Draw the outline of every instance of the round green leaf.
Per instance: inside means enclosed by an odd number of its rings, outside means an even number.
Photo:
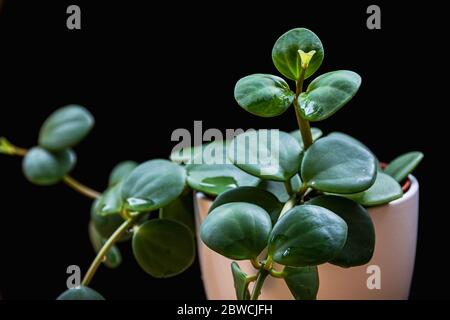
[[[69,105],[59,109],[49,116],[40,129],[39,140],[39,145],[49,150],[58,151],[72,147],[79,143],[90,131],[94,125],[94,119],[90,112],[83,107],[76,105]]]
[[[369,262],[373,255],[375,244],[375,229],[367,210],[360,205],[350,200],[341,197],[325,195],[314,198],[306,203],[308,204],[320,206],[330,210],[342,218],[346,222],[348,229],[347,239],[345,245],[336,257],[328,262],[343,267],[349,267],[363,265]]]
[[[409,152],[398,157],[391,162],[389,164],[384,170],[385,173],[393,177],[396,181],[400,183],[404,181],[407,177],[417,166],[423,158],[423,153],[419,152]]]
[[[288,201],[290,197],[283,182],[274,181],[266,180],[262,180],[258,185],[258,187],[271,193],[276,196],[278,200],[282,203],[284,203]],[[302,182],[298,174],[291,178],[290,182],[294,192],[298,192],[301,188]]]
[[[185,225],[171,220],[155,219],[146,222],[137,228],[134,234],[132,243],[133,251],[136,260],[143,270],[154,277],[159,278],[165,278],[177,275],[183,272],[193,263],[195,256],[195,247],[193,235]]]
[[[403,193],[402,189],[398,182],[388,175],[382,172],[378,172],[375,182],[370,188],[362,192],[354,194],[344,194],[340,196],[348,198],[365,206],[374,206],[388,203],[392,201],[402,197]]]
[[[283,206],[283,204],[279,202],[275,196],[269,192],[259,188],[255,187],[241,187],[229,190],[219,195],[214,201],[209,210],[209,212],[222,205],[229,203],[240,202],[244,202],[253,204],[258,206],[264,209],[270,216],[273,224],[276,222],[281,211]]]
[[[242,271],[241,270],[236,262],[232,262],[231,267],[233,277],[237,300],[249,300],[250,298],[250,294],[248,288],[247,274]]]
[[[188,174],[187,182],[192,189],[206,193],[210,195],[218,195],[227,190],[241,186],[255,186],[259,183],[259,179],[248,174],[231,164],[227,156],[227,141],[214,141],[214,142],[204,145],[196,149],[195,157],[191,163],[186,166]]]
[[[116,268],[122,263],[122,258],[119,250],[116,246],[112,246],[105,256],[105,260],[103,262],[107,267],[112,268]],[[88,230],[89,238],[93,247],[95,252],[98,253],[103,246],[105,244],[106,240],[100,236],[92,221],[89,224]]]
[[[266,247],[268,238],[272,225],[269,214],[262,208],[253,204],[240,202],[234,202],[222,205],[211,211],[201,226],[201,239],[211,249],[231,259],[240,260],[255,258]]]
[[[124,221],[124,220],[118,213],[102,214],[100,208],[101,208],[99,199],[93,202],[91,209],[91,221],[101,237],[105,239],[108,239]],[[127,240],[131,236],[128,234],[123,237],[122,241],[123,240]]]
[[[105,300],[105,298],[100,294],[96,291],[88,287],[82,286],[79,287],[71,288],[62,293],[61,295],[57,297],[57,300]]]
[[[376,161],[372,154],[364,148],[352,142],[338,138],[330,137],[325,137],[316,141],[305,153],[301,167],[301,173],[302,179],[308,186],[321,191],[337,193],[343,194],[361,192],[369,188],[375,182],[376,174]]]
[[[286,266],[283,271],[284,275],[284,279],[286,283],[292,294],[296,300],[316,300],[317,295],[319,288],[319,278],[317,266],[297,267],[292,267]]]
[[[293,130],[295,131],[291,131],[289,134],[293,137],[300,143],[301,149],[304,149],[303,141],[301,137],[301,134],[299,130]],[[319,128],[312,127],[311,130],[313,141],[315,141],[320,138],[323,134],[322,130],[318,129]]]
[[[298,267],[309,266],[321,264],[331,260],[340,252],[346,242],[347,234],[347,226],[345,221],[331,211],[322,207],[311,205],[301,205],[295,207],[288,211],[280,218],[270,234],[269,249],[269,255],[272,256],[274,261],[283,265]]]
[[[234,95],[237,102],[243,109],[255,115],[263,117],[272,117],[280,115],[285,112],[292,103],[296,94],[290,90],[289,86],[282,78],[267,74],[253,74],[240,79],[236,84],[234,91]]]
[[[191,192],[189,194],[181,196],[174,200],[166,206],[160,209],[159,214],[160,219],[174,220],[183,224],[189,228],[194,235],[195,231],[194,212],[193,196]]]
[[[230,143],[228,147],[228,156],[232,163],[249,174],[259,177],[266,180],[286,181],[298,173],[301,162],[301,147],[297,140],[287,133],[277,130],[267,130],[264,129],[256,131],[249,131],[235,137]]]
[[[339,138],[347,141],[350,143],[358,145],[364,148],[370,152],[373,156],[375,159],[377,168],[380,168],[379,161],[374,153],[364,144],[360,141],[349,135],[341,132],[330,132],[332,133],[328,134],[328,137]]]
[[[123,182],[122,191],[122,200],[125,204],[125,207],[131,212],[144,212],[158,209],[165,206],[175,199],[181,194],[185,187],[186,175],[185,169],[179,165],[166,160],[158,159],[148,161],[138,166],[131,172]]]
[[[52,185],[61,181],[65,175],[71,171],[76,163],[76,154],[71,150],[65,150],[58,152],[51,152],[39,147],[34,147],[28,151],[23,160],[22,167],[24,174],[29,181],[38,185]]]
[[[121,195],[122,187],[122,182],[114,185],[106,190],[100,197],[96,206],[96,210],[99,215],[105,215],[118,214],[122,212],[123,204]]]
[[[312,81],[308,87],[306,92],[300,93],[298,100],[298,106],[302,117],[307,120],[312,121],[321,121],[331,116],[346,104],[355,95],[359,88],[361,83],[361,77],[355,72],[344,70],[340,70],[323,74]]]
[[[307,53],[313,50],[316,51],[307,68],[304,77],[305,79],[315,73],[322,63],[324,56],[324,50],[320,39],[311,31],[305,28],[297,28],[289,31],[282,35],[276,42],[272,51],[272,59],[275,66],[281,74],[292,80],[298,80],[300,76],[301,61],[298,51],[299,49]]]
[[[139,164],[133,161],[123,161],[116,165],[113,169],[110,175],[109,180],[109,186],[112,186],[117,184],[125,179],[138,165]]]

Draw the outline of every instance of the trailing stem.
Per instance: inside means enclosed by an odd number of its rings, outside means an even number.
[[[296,95],[294,101],[294,107],[298,125],[305,150],[309,148],[312,145],[313,141],[311,130],[309,122],[301,117],[299,109],[298,100],[299,95],[302,93],[303,87],[304,78],[306,69],[302,68],[300,70],[300,76],[296,83]]]

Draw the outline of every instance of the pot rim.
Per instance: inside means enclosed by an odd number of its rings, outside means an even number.
[[[409,180],[410,180],[411,184],[408,189],[402,196],[401,198],[392,201],[381,206],[369,207],[369,209],[372,208],[380,207],[394,205],[400,205],[404,202],[408,201],[411,198],[418,192],[419,188],[419,184],[417,179],[411,174],[407,176]],[[202,192],[198,191],[195,191],[196,197],[199,197],[206,200],[212,201],[214,200]]]

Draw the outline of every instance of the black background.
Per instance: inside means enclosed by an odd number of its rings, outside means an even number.
[[[71,31],[66,28],[66,3],[62,1],[6,1],[0,16],[0,136],[6,136],[17,145],[28,147],[35,145],[40,124],[52,110],[73,102],[86,106],[96,117],[96,127],[85,141],[77,147],[78,163],[73,176],[96,189],[105,188],[109,171],[118,161],[130,159],[138,161],[168,156],[174,144],[170,139],[173,129],[185,128],[193,132],[193,120],[202,120],[204,128],[279,128],[286,131],[295,129],[296,121],[292,110],[277,118],[264,119],[253,116],[238,107],[233,98],[234,83],[240,78],[253,72],[278,74],[271,60],[271,49],[278,36],[293,27],[308,27],[321,38],[325,49],[325,59],[317,74],[338,69],[352,69],[363,77],[363,85],[353,100],[333,117],[316,125],[326,132],[339,130],[353,135],[368,145],[383,160],[388,161],[406,151],[419,150],[425,153],[425,159],[415,173],[421,184],[420,228],[416,267],[411,294],[412,299],[449,298],[449,281],[445,276],[445,264],[439,261],[448,250],[448,209],[435,204],[441,191],[436,184],[443,176],[439,174],[435,144],[438,138],[439,105],[432,100],[437,84],[433,73],[440,70],[438,6],[423,7],[409,2],[398,2],[397,6],[379,1],[358,3],[329,1],[254,3],[225,2],[185,3],[168,2],[143,5],[138,1],[105,2],[97,1],[74,1],[69,3],[80,4],[82,13],[82,30]],[[77,264],[85,271],[94,255],[87,236],[90,202],[65,186],[39,187],[29,184],[22,176],[20,158],[0,156],[1,180],[0,235],[0,292],[4,299],[52,299],[65,289],[67,265]],[[134,261],[128,244],[121,244],[125,262],[118,270],[100,269],[91,285],[109,299],[203,299],[204,295],[197,263],[186,272],[172,279],[158,280],[147,276]],[[382,13],[382,30],[366,29],[366,7],[373,3],[380,5]]]

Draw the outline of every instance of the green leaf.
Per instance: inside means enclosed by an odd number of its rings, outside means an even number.
[[[195,257],[195,251],[194,236],[185,225],[175,221],[162,219],[153,219],[142,224],[134,233],[132,245],[135,258],[138,263],[144,271],[156,278],[165,278],[177,275],[181,273],[191,266]]]
[[[282,203],[284,203],[288,201],[290,197],[283,182],[273,181],[267,180],[263,180],[258,184],[258,188],[260,188],[269,192],[276,196],[278,200]],[[293,177],[292,177],[290,182],[293,190],[294,192],[298,192],[300,190],[302,183],[300,178],[298,174]]]
[[[188,177],[187,182],[192,189],[206,193],[213,196],[218,195],[227,190],[241,186],[254,186],[258,184],[260,180],[248,174],[231,164],[227,156],[227,141],[215,141],[201,147],[197,152],[191,164],[187,164]]]
[[[101,196],[98,201],[96,208],[98,215],[106,215],[117,214],[121,213],[123,207],[123,203],[121,195],[123,182],[119,182],[106,190]]]
[[[98,253],[105,243],[107,241],[102,237],[101,237],[97,230],[92,221],[91,221],[88,228],[88,232],[91,243],[95,252]],[[112,246],[105,256],[107,258],[103,262],[106,266],[113,269],[118,267],[122,263],[122,258],[119,250],[116,246]]]
[[[373,255],[375,244],[375,230],[371,219],[366,209],[360,205],[350,200],[336,196],[325,195],[314,198],[306,204],[316,205],[330,210],[342,218],[346,222],[348,229],[347,239],[343,248],[336,257],[328,262],[343,267],[349,267],[363,265],[369,262]]]
[[[157,159],[145,162],[134,169],[123,182],[122,191],[122,200],[125,204],[125,207],[131,212],[144,212],[158,209],[167,205],[179,196],[184,190],[186,178],[186,173],[184,168],[167,160]]]
[[[317,266],[297,267],[292,267],[286,266],[283,271],[284,275],[284,279],[286,283],[292,294],[296,300],[316,300],[317,295],[319,288],[319,276]]]
[[[348,141],[349,143],[358,145],[364,148],[370,152],[373,156],[375,159],[377,168],[380,168],[379,161],[374,153],[364,144],[360,141],[349,135],[341,132],[332,132],[327,136],[330,137],[337,138]]]
[[[370,188],[362,192],[354,194],[345,194],[340,196],[348,198],[365,206],[374,206],[388,203],[394,200],[402,197],[403,193],[402,189],[398,182],[388,175],[382,172],[378,172],[375,182]]]
[[[272,117],[280,115],[286,111],[292,103],[296,94],[290,90],[289,86],[282,78],[267,74],[253,74],[240,79],[236,84],[234,91],[234,96],[238,104],[244,109],[252,114],[263,117]]]
[[[247,279],[247,274],[242,271],[241,270],[236,262],[232,262],[231,267],[233,277],[237,300],[249,300],[250,298],[250,294],[248,289],[248,285],[249,283]]]
[[[222,205],[211,211],[202,224],[200,232],[202,241],[211,249],[231,259],[240,260],[255,258],[266,247],[268,238],[272,225],[269,214],[262,208],[253,204],[241,202],[235,202]]]
[[[99,204],[100,206],[100,200],[98,199],[93,202],[91,209],[91,220],[96,229],[101,237],[107,239],[111,236],[114,232],[125,220],[117,213],[104,215],[100,213]],[[121,240],[125,240],[129,239],[130,235],[126,234]]]
[[[90,112],[83,107],[76,105],[69,105],[59,109],[49,116],[40,129],[39,140],[39,145],[44,148],[53,151],[61,151],[65,149],[70,148],[78,144],[90,131],[94,125],[94,119]]]
[[[29,181],[38,185],[52,185],[61,181],[65,175],[72,170],[76,163],[76,154],[71,150],[64,150],[60,152],[51,152],[39,147],[34,147],[28,151],[23,160],[22,167],[24,174]]]
[[[105,300],[105,298],[100,294],[96,291],[88,287],[82,286],[79,287],[71,288],[62,293],[61,295],[57,297],[57,300]]]
[[[299,130],[293,130],[295,131],[291,131],[289,134],[293,137],[300,143],[301,149],[304,149],[303,141]],[[320,138],[323,134],[322,130],[318,129],[319,128],[312,127],[311,130],[313,141],[315,141]]]
[[[311,121],[321,121],[331,116],[346,104],[355,95],[359,88],[361,83],[361,77],[355,72],[344,70],[340,70],[323,74],[312,81],[308,87],[306,92],[300,93],[298,100],[298,105],[301,116],[305,119]]]
[[[385,173],[393,177],[396,181],[400,183],[404,181],[407,177],[417,166],[423,158],[423,153],[415,151],[416,152],[412,152],[406,153],[396,158],[391,162],[389,164],[384,170]]]
[[[376,174],[376,161],[372,154],[364,148],[352,142],[338,138],[330,137],[325,137],[316,141],[305,153],[301,167],[301,173],[302,179],[310,187],[325,192],[330,192],[343,194],[360,192],[366,190],[375,182]]]
[[[235,137],[228,146],[228,157],[236,166],[248,173],[266,180],[286,181],[298,173],[301,162],[301,150],[300,145],[297,140],[287,133],[277,130],[267,130],[263,129],[256,131],[249,131]]]
[[[117,184],[125,179],[138,165],[139,164],[133,161],[123,161],[116,165],[113,169],[110,175],[109,180],[109,186],[112,186]]]
[[[272,51],[272,59],[275,66],[281,74],[292,80],[298,80],[300,76],[301,61],[298,49],[307,52],[314,50],[316,51],[308,65],[304,77],[305,79],[315,73],[322,63],[324,56],[324,50],[320,39],[311,31],[305,28],[297,28],[289,31],[282,35],[276,42]]]
[[[311,205],[301,205],[293,208],[288,211],[280,218],[270,234],[269,247],[269,255],[272,256],[274,261],[283,265],[298,267],[309,266],[321,264],[331,260],[339,253],[344,246],[347,236],[347,226],[345,221],[331,211],[322,207]]]
[[[194,211],[193,196],[191,192],[186,195],[182,195],[170,203],[166,206],[160,209],[159,214],[160,219],[174,220],[183,224],[189,228],[194,235],[195,233]]]
[[[228,203],[240,202],[244,202],[253,204],[258,206],[264,209],[270,216],[273,224],[276,222],[281,211],[283,206],[283,204],[279,202],[275,196],[269,192],[259,188],[255,187],[237,187],[239,188],[232,189],[221,194],[215,199],[209,210],[209,212],[213,211],[216,208]]]

